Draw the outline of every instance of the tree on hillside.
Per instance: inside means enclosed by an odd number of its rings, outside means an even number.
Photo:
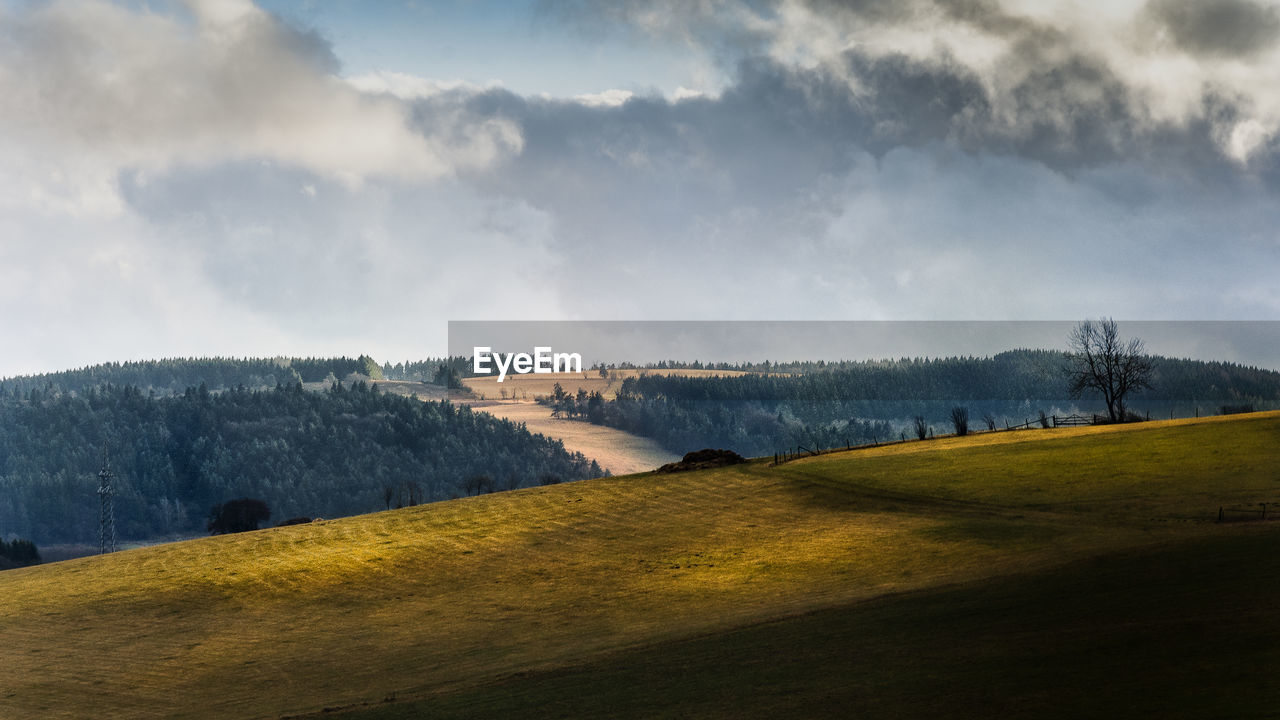
[[[382,368],[372,357],[361,355],[357,361],[361,366],[361,371],[372,380],[382,380],[386,379]]]
[[[464,488],[468,496],[473,496],[495,492],[495,487],[493,479],[490,476],[482,474],[475,474],[467,478],[464,485]]]
[[[33,542],[23,539],[16,539],[8,543],[0,538],[0,570],[16,567],[38,564],[41,560],[37,547]]]
[[[462,389],[463,385],[461,377],[456,369],[448,363],[441,363],[437,368],[432,379],[432,384],[444,387],[451,390]]]
[[[270,519],[271,512],[267,504],[260,500],[252,498],[240,498],[212,507],[206,528],[213,535],[257,530],[260,524]]]
[[[1103,397],[1111,422],[1124,422],[1126,415],[1126,400],[1130,394],[1145,388],[1149,389],[1153,366],[1150,358],[1146,356],[1144,343],[1135,337],[1126,341],[1119,336],[1117,323],[1110,318],[1096,321],[1084,320],[1073,329],[1068,339],[1067,370],[1070,396],[1077,398],[1090,391],[1098,391]]]
[[[913,419],[913,425],[916,436],[920,440],[926,439],[928,435],[929,427],[925,418],[921,415],[916,415]]]

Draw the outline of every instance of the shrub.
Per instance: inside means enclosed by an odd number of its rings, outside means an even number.
[[[0,541],[0,569],[7,567],[21,567],[40,563],[41,559],[36,545],[32,541],[21,539],[16,539],[10,542]]]
[[[262,522],[269,520],[271,512],[268,506],[261,500],[250,498],[240,498],[212,507],[206,528],[213,535],[257,530]]]
[[[929,428],[924,416],[916,415],[913,420],[914,431],[919,441],[928,438]]]
[[[493,479],[487,475],[479,474],[470,476],[466,480],[464,486],[467,495],[472,496],[495,492],[495,487]]]

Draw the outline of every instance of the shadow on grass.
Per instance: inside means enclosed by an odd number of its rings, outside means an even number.
[[[324,715],[356,719],[520,717],[711,718],[844,717],[909,718],[1067,718],[1090,717],[1221,718],[1273,717],[1280,708],[1280,573],[1280,527],[1235,527],[1207,538],[1083,561],[1049,571],[872,601],[708,636],[621,652],[581,666],[512,676],[468,690],[411,702],[403,701]],[[998,540],[1006,528],[972,528],[956,530]]]

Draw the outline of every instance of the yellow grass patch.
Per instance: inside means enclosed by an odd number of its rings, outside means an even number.
[[[629,476],[524,490],[364,516],[152,547],[0,573],[0,656],[6,675],[0,690],[0,717],[265,717],[479,685],[516,672],[564,666],[625,648],[706,633],[866,598],[1020,571],[1179,535],[1230,531],[1206,522],[1165,523],[1171,509],[1203,503],[1202,470],[1221,468],[1218,492],[1252,497],[1279,458],[1280,413],[1223,421],[981,436],[825,456],[771,467],[761,462],[699,473]],[[1053,480],[1069,467],[1116,469],[1075,473],[1073,483]],[[1136,509],[1109,510],[1119,497],[1143,497]]]
[[[580,452],[588,458],[596,460],[600,466],[617,475],[649,471],[669,462],[680,460],[679,456],[665,449],[654,440],[613,428],[582,421],[553,417],[551,408],[532,402],[494,402],[469,403],[475,409],[517,423],[523,423],[530,432],[542,434],[561,441],[569,452]]]

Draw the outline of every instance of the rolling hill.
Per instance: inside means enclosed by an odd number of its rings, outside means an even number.
[[[363,718],[617,715],[624,717],[775,717],[863,711],[878,716],[1075,716],[1093,714],[1163,717],[1260,716],[1274,708],[1280,612],[1275,607],[1278,527],[1270,523],[1215,523],[1219,506],[1249,509],[1280,499],[1280,412],[1121,426],[998,433],[836,453],[773,466],[764,462],[699,472],[605,478],[476,497],[382,513],[159,546],[0,573],[0,657],[7,671],[0,706],[2,717],[171,717],[268,718],[311,713]]]

